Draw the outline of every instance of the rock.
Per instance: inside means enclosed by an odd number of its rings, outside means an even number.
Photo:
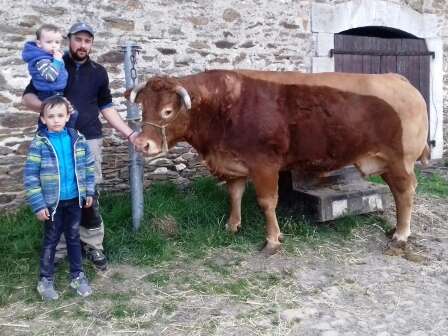
[[[304,308],[300,309],[288,309],[280,313],[280,319],[281,319],[290,323],[293,322],[299,322],[309,317],[317,314],[317,310],[313,308]]]
[[[39,16],[33,15],[25,15],[20,18],[20,22],[18,24],[19,26],[27,28],[31,28],[36,27],[36,28],[42,24],[42,22]]]
[[[178,172],[179,172],[185,169],[186,168],[188,167],[186,165],[181,163],[182,164],[177,164],[175,167]]]
[[[235,43],[223,40],[221,40],[216,42],[215,43],[216,47],[223,49],[228,49],[232,48],[235,44]]]
[[[208,24],[209,23],[209,19],[206,17],[202,16],[199,16],[195,17],[191,17],[187,19],[194,25],[197,26],[204,26]]]
[[[185,35],[181,28],[174,27],[170,27],[168,30],[168,33],[171,35],[176,35],[183,36]]]
[[[290,309],[283,311],[280,315],[280,319],[285,321],[289,323],[293,323],[295,322],[297,323],[301,321],[304,317],[302,311],[299,309]]]
[[[36,125],[38,114],[34,113],[6,113],[4,114],[0,114],[0,125],[1,125],[8,128],[19,128],[28,127],[32,125]]]
[[[164,158],[157,158],[150,161],[148,162],[152,165],[153,165],[161,167],[166,167],[173,166],[173,162],[171,160]]]
[[[280,25],[285,28],[288,29],[300,29],[301,27],[299,25],[287,23],[288,22],[281,22]]]
[[[56,18],[61,16],[64,15],[67,11],[67,9],[62,7],[45,6],[39,7],[41,6],[31,6],[31,8],[40,13],[46,15],[44,16]]]
[[[1,146],[0,147],[0,155],[5,155],[9,154],[13,152],[13,150],[7,147]]]
[[[191,48],[198,49],[208,49],[210,48],[207,42],[199,41],[192,41],[194,42],[190,42],[189,45]]]
[[[248,41],[240,45],[241,48],[251,48],[255,46],[255,45],[252,41]]]
[[[6,80],[4,76],[0,73],[0,90],[7,90],[9,87],[9,85],[8,85]]]
[[[231,8],[226,8],[223,13],[223,17],[224,21],[228,22],[232,22],[241,18],[241,17],[240,13],[235,10]]]
[[[12,102],[10,98],[9,100],[9,98],[4,96],[5,95],[0,94],[0,103],[4,104],[8,104],[8,103]]]
[[[122,64],[124,61],[124,53],[120,52],[122,51],[114,50],[112,50],[99,56],[97,61],[101,64],[103,63]]]
[[[0,205],[4,205],[4,204],[12,202],[15,198],[16,200],[16,195],[12,194],[7,194],[3,192],[1,193],[0,194]]]
[[[177,53],[176,49],[168,48],[157,48],[157,49],[161,54],[166,55],[172,55]]]
[[[191,159],[197,158],[197,155],[192,153],[184,153],[186,154],[182,154],[182,158],[188,161],[193,160]]]
[[[27,141],[20,143],[20,144],[16,150],[15,153],[21,155],[26,155],[28,151],[29,146],[31,141]]]
[[[134,21],[119,18],[115,17],[102,17],[105,22],[107,27],[126,31],[133,31],[134,29]]]

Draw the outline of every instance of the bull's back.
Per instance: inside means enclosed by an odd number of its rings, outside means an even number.
[[[403,76],[396,74],[361,74],[339,73],[318,73],[314,74],[294,72],[239,70],[238,72],[244,76],[264,81],[277,83],[281,85],[293,85],[303,101],[314,100],[315,110],[322,110],[322,106],[333,115],[333,124],[337,119],[340,124],[333,127],[345,128],[348,132],[333,132],[343,134],[349,147],[354,143],[368,142],[371,135],[378,138],[371,141],[383,144],[387,141],[394,140],[390,145],[396,151],[397,145],[401,146],[401,153],[395,155],[406,155],[416,160],[425,148],[428,130],[428,119],[425,101],[419,91],[408,82]],[[321,141],[327,142],[334,137],[329,137],[331,130],[323,131],[328,127],[332,127],[324,119],[316,122],[323,123],[310,128],[320,135]],[[359,131],[366,132],[365,139],[361,141],[356,135]],[[300,91],[308,93],[300,96]],[[374,136],[373,131],[379,133]],[[355,133],[350,135],[351,130]],[[309,119],[305,124],[310,123]],[[399,140],[396,135],[400,135]]]

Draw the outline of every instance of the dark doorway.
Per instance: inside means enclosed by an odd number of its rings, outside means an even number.
[[[391,72],[398,73],[406,77],[421,93],[426,101],[429,113],[429,105],[430,57],[433,55],[428,51],[425,40],[400,30],[384,27],[364,27],[351,29],[334,35],[334,43],[335,71],[340,72],[363,73],[386,73]]]

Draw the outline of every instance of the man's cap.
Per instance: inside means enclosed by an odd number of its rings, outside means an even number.
[[[75,34],[81,32],[85,32],[89,33],[93,38],[94,36],[94,31],[92,27],[86,23],[84,22],[78,22],[73,25],[70,28],[67,36],[70,37],[70,35]]]

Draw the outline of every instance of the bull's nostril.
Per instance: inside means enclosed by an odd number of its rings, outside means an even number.
[[[150,153],[151,147],[151,146],[149,141],[147,141],[144,147],[145,152]]]

